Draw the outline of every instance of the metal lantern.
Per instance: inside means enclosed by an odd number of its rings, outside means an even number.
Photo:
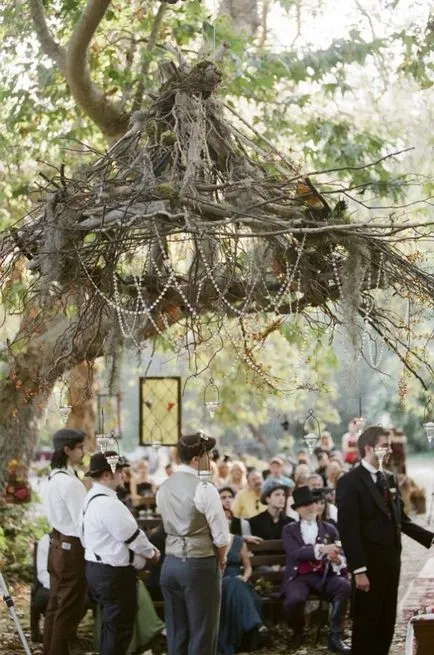
[[[354,418],[353,422],[354,422],[356,429],[356,435],[359,437],[363,432],[365,428],[366,424],[366,419],[361,416],[360,417]]]
[[[211,480],[211,471],[209,470],[199,470],[198,473],[199,478],[201,482],[202,486],[207,486],[207,485]]]
[[[160,425],[157,423],[155,423],[151,431],[151,445],[154,451],[154,452],[158,452],[159,448],[161,448],[162,444],[162,431]]]
[[[431,444],[431,443],[434,438],[434,424],[433,420],[423,424],[423,427],[425,431],[429,444]]]
[[[434,438],[434,423],[432,419],[432,406],[431,397],[428,397],[427,402],[424,409],[423,422],[423,426],[429,445]]]
[[[106,459],[108,463],[109,464],[113,474],[116,472],[116,467],[121,457],[117,454],[111,454],[113,455],[108,455],[107,454]]]
[[[72,410],[72,406],[70,405],[60,405],[59,408],[59,412],[64,423],[66,426],[67,422]]]
[[[381,471],[383,468],[383,463],[384,459],[389,452],[389,445],[387,444],[383,446],[376,446],[374,450],[375,454],[379,461],[379,467]]]
[[[310,454],[312,454],[314,450],[315,446],[320,438],[321,431],[320,429],[320,425],[312,409],[309,409],[308,413],[304,421],[303,425],[303,429],[305,429],[305,425],[309,431],[304,437],[304,440],[308,448]]]
[[[216,411],[220,404],[220,395],[219,390],[215,383],[213,379],[211,378],[204,391],[204,404],[209,412],[210,418],[214,418]]]
[[[102,434],[97,434],[96,437],[96,442],[100,450],[100,452],[104,454],[108,449],[110,441],[110,437],[106,435]]]

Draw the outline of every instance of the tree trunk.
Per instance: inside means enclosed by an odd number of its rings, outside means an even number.
[[[12,458],[18,458],[29,464],[33,455],[38,433],[38,424],[55,382],[65,372],[84,360],[91,360],[101,353],[103,341],[108,329],[101,323],[97,326],[86,326],[77,338],[76,321],[60,314],[47,318],[36,325],[35,314],[39,316],[36,310],[31,309],[23,318],[21,331],[14,341],[20,352],[10,352],[9,363],[9,378],[0,381],[0,405],[2,409],[0,417],[0,490],[4,487],[8,463]],[[91,420],[88,413],[85,420],[86,427]],[[24,334],[34,335],[25,340]],[[79,420],[74,416],[72,421]]]
[[[92,452],[96,448],[95,435],[95,423],[96,415],[94,385],[95,384],[93,367],[85,360],[74,367],[69,374],[70,402],[72,410],[67,423],[68,427],[80,428],[85,431],[87,435],[86,442],[86,449]]]

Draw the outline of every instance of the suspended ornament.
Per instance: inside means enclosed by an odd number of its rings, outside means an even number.
[[[429,444],[431,444],[434,438],[434,423],[432,419],[432,413],[433,415],[431,397],[428,397],[427,402],[424,409],[423,424],[422,424]]]
[[[157,453],[159,449],[162,445],[162,431],[161,427],[158,423],[154,423],[154,425],[151,431],[151,445],[155,453]]]
[[[219,390],[211,377],[209,382],[205,388],[204,393],[204,404],[209,412],[210,418],[214,418],[216,411],[220,404],[220,397]]]
[[[211,480],[211,471],[209,470],[203,469],[205,470],[199,470],[198,475],[201,482],[202,486],[207,486],[207,485]]]
[[[358,438],[363,432],[365,428],[366,424],[366,419],[361,416],[360,417],[356,417],[353,421],[356,429],[356,434]]]
[[[381,471],[383,468],[383,462],[386,456],[389,452],[389,448],[388,444],[383,445],[385,446],[376,446],[374,450],[375,454],[379,461],[379,467]]]
[[[111,454],[106,456],[106,459],[111,469],[113,474],[116,472],[116,467],[120,460],[120,456],[117,454]]]
[[[314,454],[313,453],[315,446],[320,438],[321,431],[320,429],[320,425],[312,409],[309,409],[308,413],[304,421],[303,425],[303,429],[310,430],[304,435],[304,440],[308,448],[310,454]]]
[[[66,426],[67,422],[73,408],[69,405],[61,405],[59,408],[59,412],[62,419]]]
[[[98,434],[97,436],[96,434],[96,441],[101,453],[105,453],[108,449],[111,439],[106,435],[102,434]]]

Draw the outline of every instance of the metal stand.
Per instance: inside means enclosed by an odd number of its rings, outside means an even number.
[[[32,655],[30,648],[16,612],[14,602],[11,596],[9,595],[5,581],[2,574],[0,572],[0,591],[2,596],[14,622],[19,636],[23,646],[26,655]]]
[[[429,512],[427,521],[427,525],[430,525],[431,522],[434,509],[434,491],[432,491],[431,495],[431,499]]]

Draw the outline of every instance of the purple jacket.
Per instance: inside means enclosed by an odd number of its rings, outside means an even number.
[[[304,544],[301,532],[300,523],[296,522],[285,526],[282,535],[284,548],[286,555],[285,576],[284,583],[290,582],[297,576],[300,563],[304,562],[315,561],[314,546]],[[318,521],[319,528],[316,543],[320,544],[329,544],[339,540],[339,536],[338,532],[334,526],[324,521]]]

